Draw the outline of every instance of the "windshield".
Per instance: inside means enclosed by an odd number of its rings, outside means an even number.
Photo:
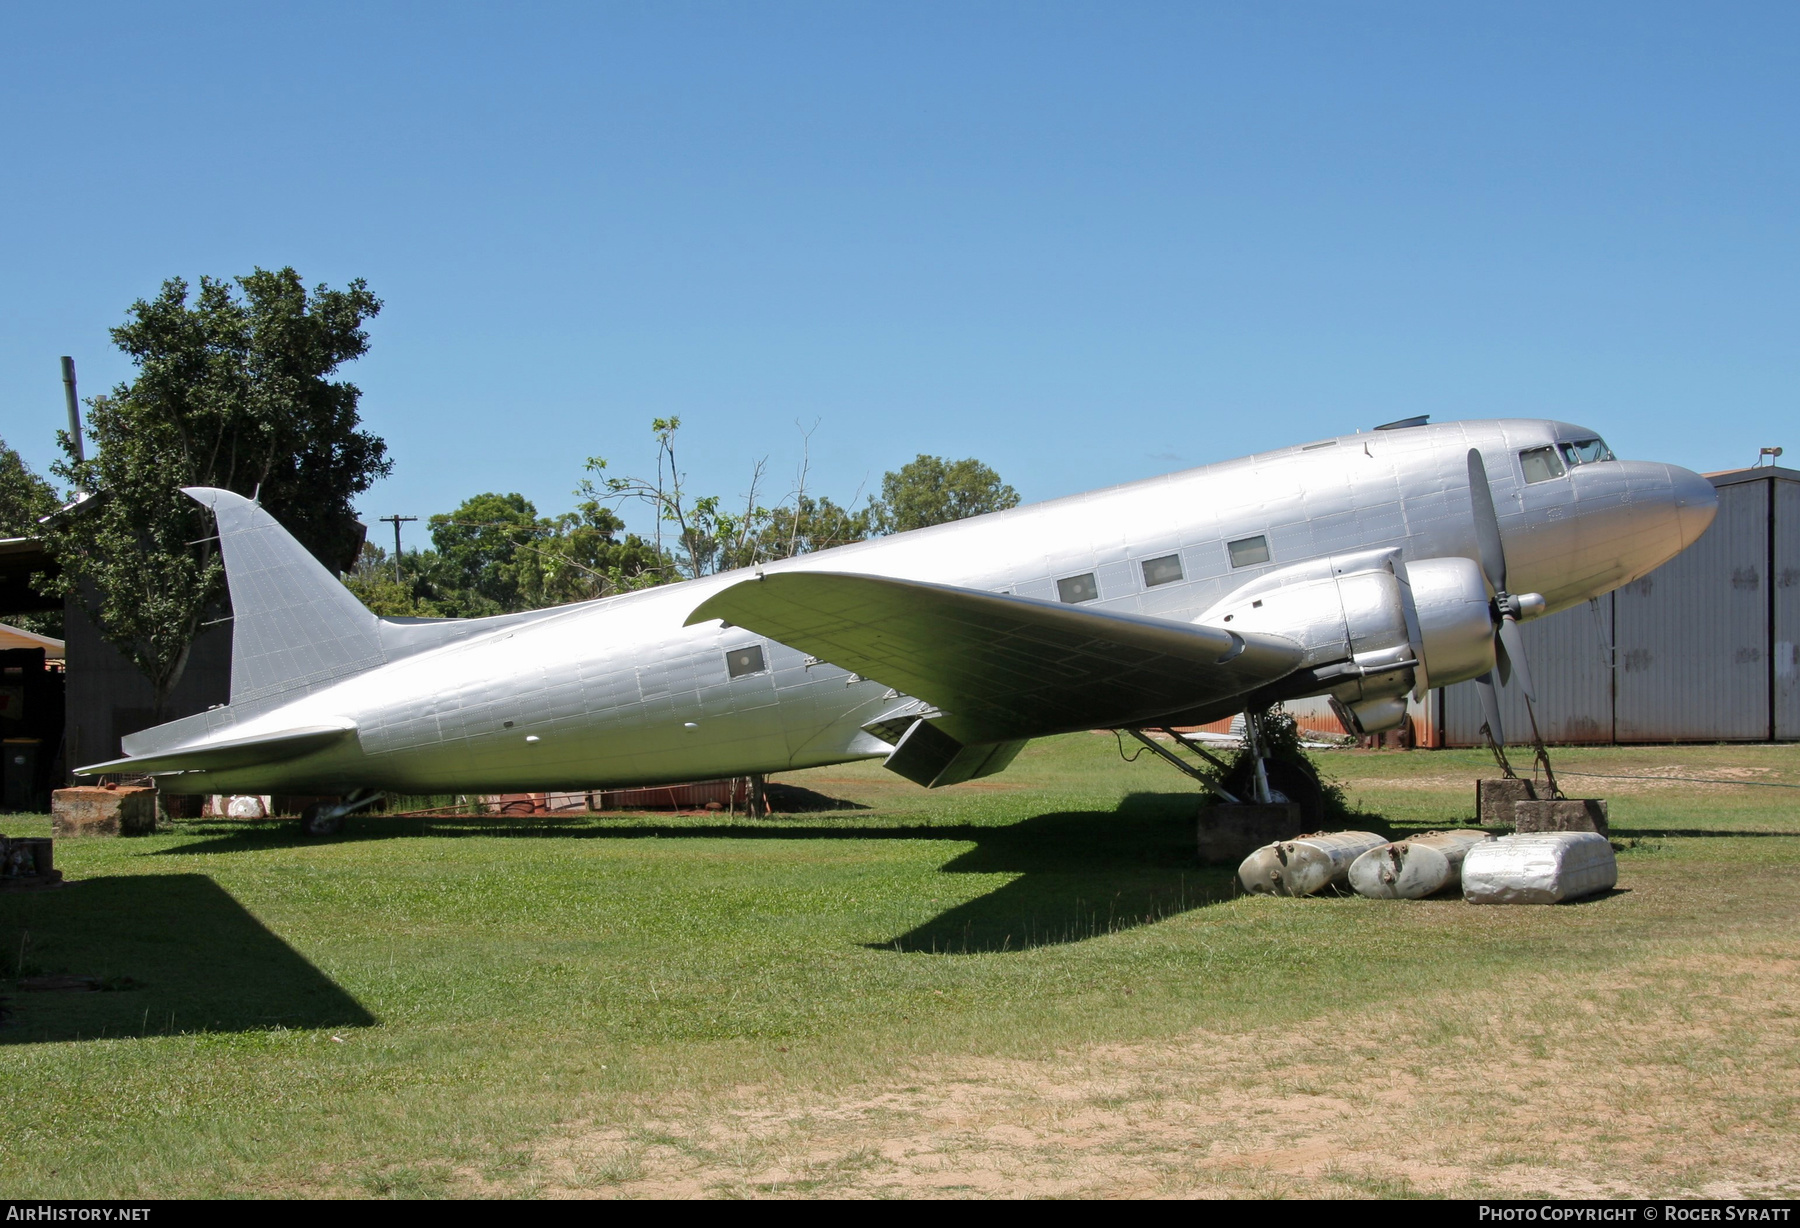
[[[1603,440],[1596,438],[1560,443],[1560,449],[1567,463],[1571,467],[1592,463],[1615,460],[1614,456]]]

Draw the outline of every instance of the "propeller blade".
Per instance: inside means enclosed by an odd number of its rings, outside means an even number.
[[[1483,570],[1490,584],[1496,592],[1506,590],[1507,568],[1503,545],[1492,495],[1481,454],[1478,449],[1469,449],[1468,468],[1476,534]]]
[[[1536,697],[1527,666],[1522,634],[1516,621],[1510,617],[1505,617],[1498,629],[1499,644],[1504,650],[1504,658],[1517,673],[1520,688],[1527,700],[1534,702]]]
[[[1474,679],[1479,694],[1485,721],[1494,742],[1504,748],[1506,742],[1500,712],[1498,697],[1499,683],[1496,670]]]

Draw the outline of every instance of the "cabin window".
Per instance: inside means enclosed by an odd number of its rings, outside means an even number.
[[[1560,451],[1567,464],[1571,468],[1586,464],[1611,461],[1616,459],[1602,439],[1596,438],[1560,443]]]
[[[728,650],[726,656],[728,674],[732,679],[766,672],[766,668],[762,646],[758,643],[744,647]]]
[[[1142,565],[1144,582],[1148,588],[1183,580],[1184,578],[1179,556],[1174,554],[1145,561]]]
[[[1087,573],[1082,575],[1061,579],[1057,583],[1060,600],[1065,603],[1078,603],[1096,600],[1098,596],[1096,577],[1093,573]]]
[[[1520,455],[1525,482],[1530,483],[1537,483],[1563,477],[1566,471],[1556,449],[1552,447],[1542,447],[1524,451]]]
[[[1264,534],[1228,542],[1228,551],[1232,568],[1240,568],[1270,562],[1270,554],[1266,538]]]

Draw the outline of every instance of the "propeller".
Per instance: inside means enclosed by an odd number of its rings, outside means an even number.
[[[1516,672],[1528,705],[1536,701],[1518,621],[1529,606],[1542,606],[1542,598],[1534,594],[1514,595],[1507,589],[1508,573],[1503,541],[1482,455],[1478,449],[1471,449],[1467,457],[1474,525],[1482,570],[1494,594],[1496,665],[1486,676],[1476,679],[1485,718],[1496,745],[1505,746],[1497,690]]]

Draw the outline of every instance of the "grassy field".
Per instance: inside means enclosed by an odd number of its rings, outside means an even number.
[[[1279,1195],[1800,1193],[1800,790],[1800,747],[1576,749],[1557,756],[1566,777],[1570,793],[1611,797],[1621,891],[1557,909],[1236,897],[1228,875],[1192,858],[1194,793],[1166,766],[1123,762],[1112,737],[1081,734],[1033,744],[1005,776],[928,794],[868,764],[783,777],[836,806],[761,820],[631,815],[564,819],[352,819],[341,839],[308,843],[277,822],[188,822],[155,837],[63,842],[56,855],[74,885],[58,892],[0,895],[0,1182],[16,1196],[843,1194]],[[1397,833],[1468,820],[1482,754],[1339,751],[1320,759],[1373,824]],[[56,972],[103,977],[102,993],[19,993],[12,979]],[[43,817],[0,817],[7,835],[48,834]]]

